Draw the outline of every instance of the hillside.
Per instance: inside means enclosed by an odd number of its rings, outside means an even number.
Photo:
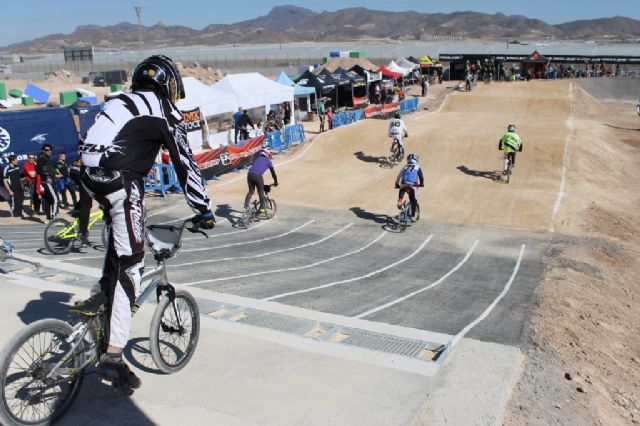
[[[161,23],[142,27],[142,35],[146,47],[186,46],[191,45],[217,45],[229,43],[268,43],[310,41],[339,41],[371,39],[424,40],[440,37],[467,39],[503,40],[507,39],[530,40],[557,39],[589,40],[596,39],[627,41],[640,39],[640,20],[621,17],[574,21],[557,25],[551,25],[539,20],[516,15],[509,16],[499,13],[492,15],[470,11],[445,14],[430,14],[411,11],[397,12],[377,11],[364,8],[348,8],[333,12],[317,12],[294,6],[277,6],[268,15],[232,24],[212,24],[200,30],[182,26],[167,26]],[[137,48],[138,30],[136,25],[126,22],[108,26],[87,25],[79,26],[72,34],[55,34],[7,46],[1,49],[11,52],[28,53],[58,51],[64,46],[89,44],[104,48]]]

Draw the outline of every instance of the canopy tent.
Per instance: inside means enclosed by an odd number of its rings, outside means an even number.
[[[333,90],[336,86],[335,81],[331,77],[331,81],[327,81],[323,78],[314,74],[311,71],[307,70],[299,76],[294,80],[299,86],[309,87],[314,88],[317,94],[320,95],[321,92]]]
[[[404,58],[400,58],[396,60],[397,65],[405,69],[413,70],[418,68],[421,66],[418,64],[416,64]]]
[[[350,88],[346,89],[349,93],[351,99],[350,106],[355,107],[362,106],[368,103],[368,90],[366,78],[353,71],[347,71],[342,68],[337,68],[333,75],[337,74],[342,79],[346,79],[351,83]],[[342,97],[343,101],[344,97]]]
[[[256,72],[251,73],[237,74],[228,75],[220,81],[212,86],[215,89],[227,94],[233,95],[240,107],[247,109],[262,107],[268,110],[271,105],[276,105],[285,102],[292,102],[294,90],[293,87],[278,83],[267,78]]]
[[[315,93],[315,89],[311,87],[301,86],[303,85],[297,85],[283,70],[280,74],[275,81],[281,84],[294,87],[294,97],[303,96],[307,96]]]
[[[302,111],[311,112],[311,95],[315,96],[316,90],[312,87],[308,87],[300,85],[296,85],[292,79],[283,71],[281,71],[280,75],[277,77],[276,82],[289,86],[294,86],[294,98],[296,98],[297,108],[299,112]]]
[[[327,69],[323,69],[317,76],[323,78],[327,81],[333,81],[338,86],[348,85],[352,83],[347,76],[343,74],[336,72],[331,72]]]
[[[335,85],[334,95],[335,95],[333,100],[336,107],[345,106],[351,106],[351,82],[348,77],[344,74],[336,72],[330,72],[326,69],[324,69],[317,75],[325,80],[325,81],[334,83]]]
[[[234,111],[238,109],[238,104],[234,95],[217,89],[215,87],[209,86],[192,77],[186,77],[182,79],[185,90],[185,98],[177,102],[176,105],[180,111],[188,111],[197,108],[201,109],[203,115],[208,116]]]
[[[387,77],[393,79],[397,79],[401,78],[405,75],[404,74],[400,72],[395,72],[384,66],[380,66],[380,72],[382,76]]]
[[[411,69],[407,69],[400,66],[394,61],[392,60],[387,67],[390,71],[402,74],[402,76],[408,75],[411,71]]]
[[[426,66],[432,65],[436,63],[429,55],[425,54],[424,56],[419,59],[421,65],[428,65]]]
[[[412,56],[408,56],[407,59],[409,61],[419,65],[420,64],[420,60],[411,55]]]
[[[366,78],[367,83],[371,83],[372,82],[381,80],[382,76],[381,72],[380,71],[374,72],[367,70],[362,67],[358,65],[352,67],[350,71],[354,72]]]

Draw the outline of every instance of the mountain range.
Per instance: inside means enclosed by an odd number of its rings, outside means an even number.
[[[518,15],[490,14],[475,12],[436,13],[432,14],[411,11],[399,12],[376,11],[363,8],[349,8],[331,12],[318,12],[295,6],[277,6],[264,16],[232,24],[211,24],[201,30],[179,25],[167,26],[161,23],[141,27],[142,39],[146,48],[156,47],[256,43],[281,43],[306,41],[331,42],[375,39],[380,40],[435,40],[442,39],[471,40],[581,40],[640,41],[640,20],[621,17],[574,21],[556,25]],[[59,52],[62,46],[92,45],[98,48],[138,48],[139,27],[135,24],[124,22],[109,26],[87,25],[79,26],[72,34],[55,34],[6,46],[2,50],[15,53]]]

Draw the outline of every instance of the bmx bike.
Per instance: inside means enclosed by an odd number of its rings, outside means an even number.
[[[420,206],[416,200],[416,209],[413,222],[411,219],[410,210],[411,209],[410,200],[406,199],[409,197],[403,195],[403,200],[399,207],[399,212],[397,216],[393,217],[387,217],[386,229],[393,231],[400,232],[404,232],[414,221],[417,222],[420,217]],[[411,190],[415,191],[415,187],[410,187]],[[405,190],[405,194],[407,193]]]
[[[404,149],[397,137],[394,136],[392,146],[391,144],[390,154],[387,159],[388,166],[392,168],[395,164],[400,163],[404,157]]]
[[[44,243],[48,251],[55,255],[68,254],[76,243],[80,241],[79,219],[75,218],[72,223],[63,218],[55,218],[47,224],[44,234]],[[90,214],[87,230],[91,230],[96,223],[104,219],[104,213],[102,209],[98,210]],[[101,233],[102,244],[106,249],[110,226],[106,221]]]
[[[510,182],[510,178],[512,173],[513,165],[513,160],[511,155],[505,155],[505,157],[503,161],[503,166],[502,181],[507,184]]]
[[[75,325],[56,319],[42,319],[27,326],[10,340],[0,354],[0,423],[4,425],[46,425],[58,419],[68,410],[79,393],[87,368],[96,364],[107,347],[105,328],[106,310],[104,305],[96,315],[79,315],[79,320]],[[191,294],[181,289],[176,290],[168,281],[165,261],[175,256],[181,245],[181,240],[184,229],[207,236],[205,232],[200,230],[195,219],[189,219],[180,225],[151,225],[147,227],[146,239],[156,262],[156,267],[143,275],[142,280],[148,283],[136,300],[132,312],[132,316],[154,292],[158,301],[150,325],[150,349],[152,357],[159,370],[165,373],[174,373],[184,368],[194,354],[198,341],[200,328],[199,309],[196,301]],[[134,390],[114,384],[123,391],[131,395]],[[193,223],[193,227],[186,227],[189,222]]]
[[[246,228],[256,221],[264,220],[268,220],[274,217],[276,213],[277,207],[276,201],[269,196],[272,185],[264,185],[265,203],[266,213],[260,213],[260,203],[259,199],[254,199],[248,208],[244,210],[242,216],[238,222],[238,225],[243,228]]]

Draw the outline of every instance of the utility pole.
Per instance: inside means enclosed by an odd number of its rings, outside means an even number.
[[[141,24],[142,7],[140,6],[136,6],[134,7],[136,14],[137,18],[138,32],[138,40],[139,50],[142,51],[142,22]]]

